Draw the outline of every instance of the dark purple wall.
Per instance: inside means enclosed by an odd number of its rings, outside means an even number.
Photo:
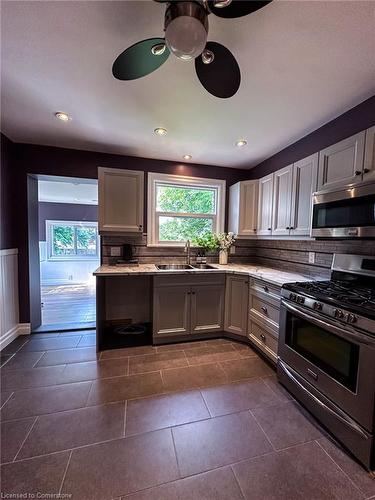
[[[14,166],[13,160],[14,156],[14,150],[15,146],[8,138],[1,134],[1,153],[0,176],[0,249],[4,249],[17,248],[17,236],[14,224],[12,224],[12,213],[14,209],[13,205],[15,197],[14,194],[15,187],[13,182]]]
[[[264,176],[308,156],[337,142],[372,126],[375,124],[375,95],[350,110],[284,149],[260,163],[249,172],[248,179],[256,179]]]
[[[98,209],[97,205],[62,203],[39,202],[39,241],[46,241],[46,220],[82,221],[87,221],[94,222],[98,221]]]

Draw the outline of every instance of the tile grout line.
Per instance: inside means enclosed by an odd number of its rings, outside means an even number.
[[[242,488],[240,482],[234,469],[233,464],[231,464],[230,467],[231,470],[237,484],[239,488],[240,492],[243,497],[244,500],[246,499],[246,497]]]
[[[208,406],[208,404],[206,400],[205,399],[203,392],[202,393],[203,388],[199,388],[199,391],[203,400],[204,403],[209,415],[210,415],[210,418],[213,418],[213,416]]]
[[[12,462],[15,462],[20,452],[28,438],[36,424],[37,420],[38,420],[39,416],[36,416],[30,428],[20,446],[17,452],[14,457]]]
[[[67,465],[66,465],[65,469],[61,482],[58,493],[59,495],[60,496],[65,480],[70,463],[73,451],[74,450],[71,450],[67,461]]]
[[[0,407],[1,410],[5,405],[12,397],[12,396],[15,392],[14,391],[10,391],[10,395],[8,397]]]
[[[347,478],[352,484],[362,495],[366,495],[356,484],[350,477],[341,467],[331,456],[323,447],[319,442],[317,439],[313,441],[319,446],[319,447],[329,458],[336,466]]]
[[[274,451],[278,451],[273,444],[263,428],[254,414],[250,408],[248,411],[252,416],[254,419],[256,423],[259,427],[265,436],[267,440],[271,446]]]
[[[90,386],[89,391],[88,389],[87,397],[86,397],[84,406],[81,408],[85,408],[88,407],[88,404],[91,393],[94,385],[94,381],[92,379]],[[94,406],[96,405],[92,405],[90,406]]]
[[[37,363],[41,360],[47,351],[43,351],[45,352],[42,352],[40,358],[38,358],[38,359],[32,366],[32,368],[36,367]]]
[[[123,432],[123,437],[126,437],[126,428],[127,412],[127,405],[128,401],[126,400],[125,399],[124,408],[124,415]]]
[[[172,428],[169,428],[173,445],[175,456],[177,467],[177,469],[180,480],[182,476],[179,462],[177,453],[177,449],[176,446],[173,432]]]

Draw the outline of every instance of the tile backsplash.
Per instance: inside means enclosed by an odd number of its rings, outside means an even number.
[[[235,253],[230,255],[230,261],[234,263],[242,263],[251,262],[288,271],[292,271],[314,276],[328,277],[334,253],[358,254],[375,256],[375,240],[253,240],[238,239],[235,246]],[[119,236],[105,235],[101,237],[102,247],[102,264],[114,264],[119,257],[111,257],[111,247],[120,247],[126,243],[133,244],[134,256],[141,263],[183,262],[186,256],[182,247],[163,248],[157,247],[147,247],[145,235],[127,236]],[[218,254],[212,253],[207,256],[208,262],[218,262]],[[309,252],[314,252],[314,263],[309,263]],[[193,248],[192,256],[196,255]]]
[[[314,276],[328,277],[334,253],[370,255],[375,256],[375,240],[268,240],[255,240],[255,246],[256,250],[255,255],[257,262],[272,267],[276,267],[286,270],[295,271]],[[314,263],[309,263],[309,252],[314,252]]]
[[[183,247],[147,247],[146,235],[124,236],[103,235],[101,238],[102,252],[102,264],[114,264],[120,257],[111,257],[111,247],[120,247],[125,244],[132,244],[133,248],[134,258],[138,259],[140,263],[154,263],[177,262],[183,262],[186,258]],[[255,248],[252,243],[246,240],[238,240],[236,243],[235,254],[231,254],[229,259],[233,262],[243,263],[251,260],[253,261],[255,257]],[[218,262],[218,253],[211,253],[207,255],[207,262]],[[194,258],[196,253],[195,249],[192,249],[192,257]]]

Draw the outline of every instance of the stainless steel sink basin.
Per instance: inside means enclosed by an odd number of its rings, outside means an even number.
[[[194,263],[193,268],[198,269],[216,269],[216,268],[208,264],[195,264]]]
[[[194,268],[190,265],[171,264],[161,264],[159,265],[155,265],[155,267],[159,270],[190,270]]]

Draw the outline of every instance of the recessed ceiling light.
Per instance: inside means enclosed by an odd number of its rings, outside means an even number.
[[[66,122],[70,120],[71,120],[71,118],[67,113],[63,112],[56,112],[55,115],[55,117],[61,120]]]
[[[167,134],[167,130],[164,128],[159,127],[154,129],[154,132],[156,135],[163,136]]]
[[[241,139],[241,140],[236,141],[235,145],[238,147],[243,147],[247,145],[247,141],[245,139]]]
[[[189,154],[185,154],[184,156],[183,154],[183,159],[188,160],[190,160],[192,157],[193,156]]]

